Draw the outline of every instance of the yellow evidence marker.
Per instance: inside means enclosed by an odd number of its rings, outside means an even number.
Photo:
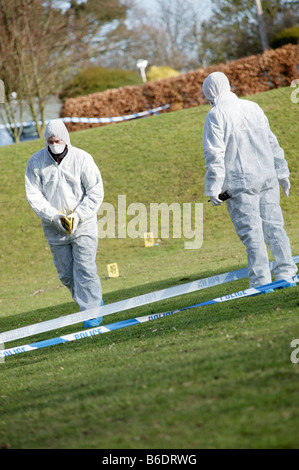
[[[119,277],[119,269],[117,263],[112,263],[107,265],[108,272],[108,276],[111,278],[115,278]]]
[[[144,241],[145,247],[150,247],[154,246],[155,240],[153,236],[153,233],[151,232],[149,232],[144,234]]]

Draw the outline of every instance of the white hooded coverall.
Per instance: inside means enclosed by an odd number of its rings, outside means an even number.
[[[26,167],[25,180],[26,197],[30,205],[41,220],[45,236],[49,244],[60,280],[70,291],[74,300],[79,306],[81,311],[91,308],[100,308],[102,299],[102,292],[100,279],[97,273],[96,258],[98,239],[97,212],[103,200],[104,195],[101,174],[91,155],[84,151],[71,145],[69,134],[62,120],[56,119],[48,123],[45,130],[45,140],[52,136],[62,139],[67,145],[67,153],[59,165],[50,154],[47,142],[44,148],[31,156]],[[75,212],[79,217],[79,223],[75,232],[70,235],[66,233],[62,233],[53,222],[59,211],[67,215]]]
[[[230,91],[230,85],[226,76],[220,72],[214,72],[205,79],[202,90],[212,106],[206,117],[203,134],[203,145],[206,171],[205,180],[205,192],[207,196],[217,197],[220,193],[229,190],[233,197],[226,201],[227,209],[239,237],[246,247],[250,287],[260,286],[272,282],[266,243],[274,258],[273,274],[276,280],[284,279],[291,282],[298,269],[292,258],[290,243],[284,228],[284,222],[280,204],[279,181],[289,178],[288,166],[276,137],[270,129],[267,118],[262,110],[256,103],[239,98]]]

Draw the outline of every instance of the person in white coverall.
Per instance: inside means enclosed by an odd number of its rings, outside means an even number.
[[[100,172],[91,155],[84,151],[71,145],[69,133],[62,120],[54,119],[47,124],[44,135],[46,142],[45,147],[31,156],[26,167],[25,178],[26,197],[31,207],[40,218],[45,236],[50,247],[56,269],[60,280],[70,291],[73,299],[79,306],[81,311],[88,309],[100,308],[102,304],[102,295],[101,282],[97,273],[96,258],[98,239],[97,212],[103,200],[104,193],[102,180]],[[73,227],[71,235],[66,231],[61,222],[63,216],[73,219]],[[82,323],[84,327],[98,326],[102,320],[102,316]]]
[[[240,239],[246,247],[250,287],[257,287],[272,282],[267,249],[267,244],[274,258],[273,274],[276,280],[284,279],[288,282],[287,286],[295,285],[291,279],[297,272],[297,267],[292,258],[290,243],[284,228],[284,222],[280,204],[279,184],[288,198],[290,189],[289,170],[283,151],[269,126],[267,118],[262,110],[256,103],[238,98],[231,90],[228,78],[222,72],[213,72],[203,82],[203,93],[212,106],[206,117],[203,134],[203,145],[206,171],[205,178],[205,192],[214,207],[224,202],[217,196],[228,190],[232,195],[226,202],[228,212]]]

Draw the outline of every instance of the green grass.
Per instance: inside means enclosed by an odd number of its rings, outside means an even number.
[[[210,448],[298,448],[298,367],[290,361],[290,342],[298,336],[299,318],[298,287],[265,295],[194,309],[162,319],[88,339],[10,357],[0,367],[0,447],[25,448],[181,449]],[[71,137],[73,145],[83,148],[92,154],[102,173],[105,191],[105,201],[116,204],[118,195],[127,195],[127,203],[142,202],[148,207],[150,202],[202,202],[204,206],[203,246],[198,250],[184,250],[184,240],[164,239],[155,247],[145,248],[142,239],[100,239],[97,261],[105,304],[155,290],[246,266],[246,252],[235,233],[224,206],[212,208],[204,194],[204,165],[201,139],[205,115],[209,108],[203,106],[139,120],[73,133]],[[78,311],[68,291],[60,285],[39,220],[25,200],[24,173],[29,156],[43,145],[40,140],[0,148],[1,182],[1,215],[0,332]],[[281,202],[294,255],[299,253],[298,224],[298,132],[296,128],[298,108],[290,99],[292,88],[284,88],[249,97],[263,107],[286,155],[291,173],[291,191],[289,199],[282,197]],[[160,312],[193,304],[248,287],[248,280],[244,279],[104,318],[104,324],[153,312]],[[7,347],[56,336],[81,329],[81,324],[8,344]],[[121,277],[107,280],[107,263],[118,262]]]

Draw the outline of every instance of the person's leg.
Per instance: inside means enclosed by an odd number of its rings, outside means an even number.
[[[103,305],[101,284],[100,279],[97,273],[96,258],[98,239],[96,235],[81,235],[73,241],[73,264],[74,286],[74,299],[78,304],[80,308],[80,311],[88,309],[99,309]],[[83,322],[83,328],[89,328],[96,327],[100,325],[102,321],[102,317],[97,317]]]
[[[245,246],[247,253],[248,268],[249,284],[251,288],[270,283],[272,281],[267,250],[264,240],[262,221],[260,214],[260,198],[257,191],[246,191],[244,190],[237,193],[230,199],[226,201],[227,209],[236,231],[240,239]]]
[[[67,244],[57,245],[50,244],[50,247],[53,258],[54,264],[58,273],[59,278],[63,285],[67,287],[71,293],[72,297],[74,296],[74,290],[73,267],[73,261],[72,248],[71,244]]]
[[[274,181],[271,186],[261,192],[260,208],[261,216],[263,223],[263,229],[265,241],[269,247],[274,259],[273,273],[275,280],[279,280],[283,279],[288,282],[292,282],[292,276],[296,275],[297,271],[297,267],[292,258],[290,242],[284,228],[284,221],[282,211],[280,205],[280,192],[278,182]]]
[[[96,256],[98,241],[97,237],[92,235],[82,235],[72,240],[73,258],[74,295],[74,299],[78,304],[81,310],[100,308],[102,301],[102,292],[100,279],[97,273]]]

